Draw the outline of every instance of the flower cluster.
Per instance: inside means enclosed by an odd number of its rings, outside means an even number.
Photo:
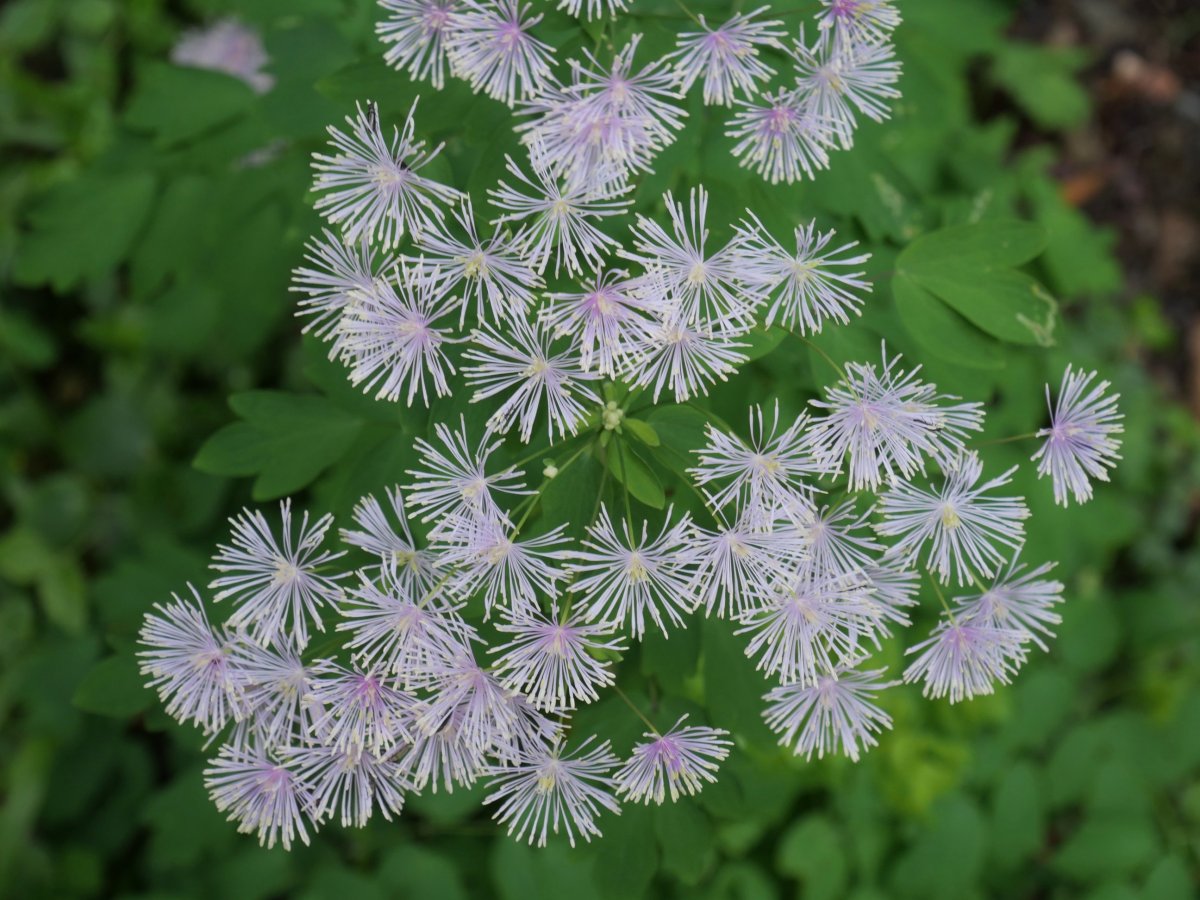
[[[653,629],[668,637],[699,613],[730,619],[760,671],[779,684],[764,694],[766,723],[798,754],[841,752],[856,760],[892,722],[876,698],[896,682],[865,663],[916,605],[921,569],[938,581],[977,586],[977,593],[955,597],[902,676],[953,702],[993,691],[1052,637],[1064,588],[1045,563],[1027,571],[1020,559],[1027,510],[1021,498],[1001,495],[1012,471],[983,482],[981,457],[964,447],[964,435],[982,426],[982,407],[937,393],[885,354],[882,367],[857,365],[813,407],[790,422],[752,407],[747,437],[712,424],[689,472],[711,525],[667,510],[662,526],[614,514],[603,501],[580,542],[569,539],[563,522],[528,537],[524,529],[541,489],[528,489],[524,470],[494,465],[494,437],[438,425],[432,441],[418,440],[420,465],[384,499],[363,498],[341,540],[367,561],[349,573],[332,567],[346,553],[324,550],[331,517],[294,526],[290,503],[284,500],[278,532],[260,512],[244,511],[214,557],[213,603],[233,606],[223,625],[214,626],[199,592],[157,608],[142,628],[142,668],[172,716],[225,740],[206,776],[214,802],[244,829],[285,847],[336,815],[345,826],[400,813],[407,792],[464,787],[488,778],[497,818],[519,837],[545,844],[549,830],[590,839],[604,810],[619,814],[621,801],[664,803],[711,783],[732,744],[725,730],[679,722],[663,733],[653,729],[624,762],[597,736],[574,740],[571,713],[612,686],[627,644]],[[1116,414],[1110,399],[1082,395],[1071,370],[1038,458],[1068,459],[1060,437],[1070,424]],[[1116,442],[1110,431],[1090,433],[1076,426],[1070,431],[1079,469],[1065,464],[1071,486],[1092,460],[1111,464]],[[588,450],[602,455],[612,444],[604,421],[592,424],[587,445],[553,467],[542,487]],[[841,477],[846,463],[875,494],[871,510]],[[331,610],[338,621],[323,653],[307,653]],[[841,482],[851,493],[841,503],[825,503],[827,491]],[[913,482],[928,467],[939,473],[934,487]],[[482,624],[503,637],[486,647]]]
[[[1009,491],[1014,469],[988,475],[973,438],[984,428],[984,406],[943,393],[895,354],[839,366],[837,380],[800,412],[751,406],[745,431],[711,419],[680,481],[700,499],[691,510],[637,517],[630,496],[631,435],[653,448],[659,436],[637,413],[665,396],[682,405],[735,374],[768,329],[805,337],[858,314],[869,291],[866,254],[805,222],[780,242],[749,209],[739,222],[711,223],[706,189],[664,195],[662,215],[632,214],[624,241],[611,226],[628,214],[633,181],[682,128],[681,94],[700,82],[705,103],[735,107],[736,154],[775,181],[823,167],[832,148],[850,146],[857,116],[884,118],[899,70],[888,39],[900,19],[888,1],[826,0],[814,40],[782,44],[784,32],[760,10],[680,36],[678,51],[639,68],[636,37],[609,59],[585,52],[558,81],[552,49],[532,34],[541,18],[518,0],[384,0],[389,62],[439,86],[446,71],[519,110],[527,161],[506,160],[508,176],[486,195],[497,216],[478,218],[473,198],[431,176],[440,148],[418,137],[414,108],[389,135],[372,104],[363,105],[315,159],[317,206],[328,224],[294,277],[306,330],[326,342],[353,382],[382,400],[429,405],[464,382],[487,417],[433,422],[404,484],[361,500],[340,536],[344,549],[328,550],[332,517],[295,519],[285,500],[278,530],[259,511],[244,511],[212,559],[211,605],[195,589],[150,613],[142,630],[142,670],[172,716],[222,742],[205,777],[213,802],[244,830],[287,847],[334,817],[349,827],[400,814],[407,794],[488,783],[485,801],[515,837],[544,845],[552,831],[588,841],[623,803],[672,803],[711,784],[734,743],[726,730],[680,719],[662,732],[616,685],[629,643],[687,628],[700,614],[727,621],[766,680],[763,716],[782,744],[805,757],[837,752],[857,760],[891,724],[879,695],[905,681],[953,702],[992,692],[1052,637],[1065,585],[1048,577],[1054,564],[1022,562],[1028,506]],[[1034,460],[1061,503],[1086,501],[1117,460],[1121,418],[1107,384],[1069,367]],[[624,493],[623,511],[601,487],[590,521],[549,521],[540,504],[546,488],[586,454]],[[650,728],[623,758],[604,736],[575,733],[574,712],[613,689]],[[897,680],[871,659],[898,629],[908,627],[926,576],[944,611]],[[757,97],[774,76],[769,50],[792,62],[795,84]],[[514,442],[535,443],[543,449],[513,466],[499,462]],[[570,14],[603,15],[600,1],[563,0]],[[945,584],[973,592],[945,599]]]

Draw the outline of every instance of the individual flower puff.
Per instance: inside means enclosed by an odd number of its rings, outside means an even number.
[[[587,841],[601,833],[595,821],[602,809],[619,815],[620,806],[610,793],[614,782],[609,774],[621,761],[612,753],[608,740],[592,747],[595,736],[588,738],[571,753],[565,753],[562,745],[556,742],[551,748],[537,747],[523,753],[514,762],[489,768],[491,792],[484,799],[484,803],[499,803],[494,819],[507,826],[509,834],[540,847],[547,844],[548,831],[564,830],[572,847],[577,833]]]
[[[395,402],[402,398],[409,407],[419,395],[423,406],[430,406],[430,385],[436,398],[451,394],[446,373],[455,374],[455,368],[446,355],[445,346],[455,341],[449,326],[437,324],[455,311],[459,301],[446,296],[438,269],[426,269],[420,264],[411,268],[403,263],[395,269],[394,278],[380,287],[374,295],[345,310],[338,324],[331,356],[338,356],[349,368],[349,381],[379,399]]]
[[[469,83],[473,91],[480,92],[511,107],[517,99],[528,97],[552,77],[553,49],[529,32],[543,18],[542,13],[530,16],[530,4],[523,5],[517,0],[482,0],[463,0],[447,36],[447,46],[452,72]]]
[[[899,682],[879,680],[886,670],[861,671],[841,667],[818,675],[813,683],[781,685],[764,695],[768,705],[763,715],[769,727],[778,734],[780,745],[792,746],[795,754],[810,760],[815,752],[820,759],[828,753],[840,752],[856,763],[863,752],[877,745],[877,734],[892,726],[892,719],[874,703],[875,695]]]
[[[220,731],[230,719],[241,715],[241,682],[231,659],[237,642],[227,634],[215,632],[209,623],[199,593],[192,587],[192,602],[173,595],[173,601],[165,606],[156,603],[156,612],[147,615],[139,635],[139,643],[147,649],[139,651],[141,673],[150,677],[149,686],[156,689],[170,716],[182,723],[190,721],[211,735]]]
[[[395,247],[406,233],[420,233],[445,218],[441,205],[452,203],[460,197],[459,191],[422,176],[418,172],[439,154],[441,145],[427,152],[425,142],[414,139],[416,103],[415,99],[402,128],[394,127],[391,142],[385,138],[376,106],[369,103],[366,112],[360,105],[354,118],[347,117],[349,135],[332,126],[328,129],[335,154],[314,154],[313,166],[317,173],[314,188],[320,195],[315,206],[330,224],[339,225],[347,242],[353,244],[361,240],[378,241],[386,247]]]
[[[328,514],[310,525],[308,512],[304,512],[299,531],[293,539],[291,500],[285,498],[280,505],[282,528],[278,541],[262,512],[246,510],[231,520],[232,536],[230,545],[219,545],[210,567],[222,574],[208,585],[217,592],[215,600],[231,599],[236,608],[228,621],[231,627],[244,628],[254,640],[266,646],[287,636],[300,651],[308,644],[310,624],[324,631],[320,609],[340,596],[341,590],[337,583],[345,575],[321,571],[331,562],[345,554],[320,550],[333,518]]]
[[[205,771],[205,784],[218,810],[228,814],[229,820],[237,823],[239,832],[256,834],[261,844],[271,849],[277,842],[289,850],[297,837],[306,844],[310,842],[304,819],[311,821],[312,797],[292,765],[276,761],[263,750],[225,744],[217,757]]]
[[[635,746],[631,756],[615,775],[618,796],[633,802],[662,804],[669,793],[673,803],[682,795],[696,795],[706,783],[715,783],[720,762],[726,758],[733,743],[726,739],[730,733],[723,729],[701,726],[684,726],[687,716],[683,715],[667,733],[648,732],[643,736],[650,739]]]
[[[683,558],[691,527],[690,516],[686,515],[674,525],[670,525],[671,509],[667,510],[664,524],[657,537],[650,540],[647,522],[643,521],[639,538],[632,523],[623,522],[620,531],[615,527],[606,506],[602,504],[596,524],[588,527],[583,550],[576,551],[567,566],[576,576],[569,589],[582,600],[585,619],[627,627],[636,640],[645,634],[647,617],[667,635],[667,621],[677,628],[683,624],[683,615],[692,611],[696,602],[689,588],[689,574]]]
[[[428,78],[433,87],[439,89],[443,87],[447,56],[447,37],[455,27],[457,14],[462,5],[460,0],[378,0],[388,14],[386,19],[376,24],[376,32],[382,42],[389,45],[384,55],[385,61],[398,70],[406,69],[410,78],[417,80]]]
[[[1119,395],[1105,396],[1110,382],[1102,381],[1092,386],[1096,372],[1086,373],[1068,366],[1064,374],[1058,398],[1052,404],[1050,386],[1046,384],[1046,396],[1051,415],[1051,425],[1038,431],[1037,436],[1046,440],[1032,459],[1038,462],[1038,478],[1050,475],[1054,488],[1055,502],[1066,507],[1071,496],[1081,505],[1091,499],[1093,491],[1090,478],[1108,482],[1108,469],[1115,467],[1121,441],[1114,436],[1123,432],[1123,415],[1116,410]]]
[[[609,663],[596,658],[597,654],[623,651],[626,647],[617,639],[609,639],[612,628],[604,624],[587,624],[579,614],[563,616],[555,603],[552,611],[548,616],[535,609],[497,626],[497,630],[513,637],[508,643],[492,648],[489,652],[499,655],[493,665],[503,684],[526,696],[537,708],[549,711],[572,709],[581,704],[598,700],[597,689],[613,684],[614,677]]]
[[[1026,658],[1025,643],[1030,636],[1024,631],[996,626],[988,623],[968,621],[946,614],[928,639],[906,650],[906,654],[919,654],[903,673],[905,683],[924,681],[923,695],[930,698],[948,697],[950,703],[993,693],[997,682],[1007,684]]]
[[[878,534],[900,538],[888,551],[888,556],[914,562],[924,546],[929,545],[927,564],[946,583],[955,575],[959,584],[968,584],[974,573],[990,577],[1007,559],[997,545],[1018,550],[1024,541],[1024,521],[1030,515],[1022,497],[989,497],[989,492],[1009,484],[1014,468],[980,485],[983,465],[977,454],[971,451],[960,458],[957,465],[947,473],[944,485],[939,489],[927,491],[906,482],[896,482],[881,498],[878,508],[884,520],[877,526]]]
[[[674,71],[682,91],[689,91],[697,80],[703,79],[703,99],[706,104],[730,106],[739,93],[750,97],[757,93],[759,82],[767,82],[775,73],[760,57],[757,49],[762,46],[783,47],[779,40],[785,35],[778,20],[763,21],[757,18],[769,10],[767,6],[747,14],[737,13],[715,29],[709,26],[702,14],[699,18],[700,31],[681,33],[677,39],[677,48],[665,58],[674,62]]]

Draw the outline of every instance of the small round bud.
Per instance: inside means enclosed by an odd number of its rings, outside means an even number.
[[[557,467],[552,463],[547,463],[543,471],[544,478],[551,479],[556,477],[559,471]]]
[[[603,414],[603,423],[605,431],[613,431],[620,427],[625,414],[614,401],[609,401],[606,405]]]

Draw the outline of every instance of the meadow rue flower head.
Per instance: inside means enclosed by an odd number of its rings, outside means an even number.
[[[333,126],[328,129],[334,154],[314,154],[313,166],[317,173],[314,189],[322,194],[315,205],[329,223],[341,227],[346,241],[353,243],[363,239],[389,247],[396,246],[406,233],[419,233],[444,219],[443,206],[457,200],[460,192],[418,174],[440,153],[441,145],[427,152],[425,141],[415,139],[415,101],[402,128],[393,127],[391,140],[387,139],[375,105],[359,106],[355,117],[345,119],[350,128],[349,135]]]
[[[315,497],[336,497],[360,483],[377,484],[338,525],[343,550],[332,548],[333,518],[244,510],[215,554],[210,594],[176,598],[148,613],[139,636],[140,670],[172,716],[223,743],[204,775],[213,802],[245,831],[287,848],[333,818],[348,828],[403,814],[409,794],[487,784],[485,802],[516,840],[591,839],[623,803],[673,803],[715,782],[735,740],[725,728],[689,724],[661,673],[663,640],[705,661],[680,677],[689,704],[721,689],[720,641],[735,640],[764,679],[762,716],[781,743],[806,760],[837,753],[856,761],[892,728],[886,692],[906,689],[877,661],[896,633],[943,611],[931,633],[910,646],[902,681],[955,704],[1007,684],[1033,647],[1049,649],[1066,588],[1024,544],[1029,506],[1011,491],[1015,468],[985,479],[984,404],[944,393],[887,346],[873,360],[838,329],[862,314],[874,330],[887,320],[870,300],[874,222],[837,231],[800,210],[745,207],[761,196],[664,178],[655,161],[697,119],[722,115],[732,156],[772,184],[816,177],[866,122],[888,119],[902,73],[890,39],[900,16],[886,0],[822,0],[816,31],[788,43],[769,6],[685,28],[666,57],[654,59],[637,31],[619,43],[606,23],[562,62],[553,50],[581,44],[543,26],[556,15],[519,0],[381,0],[385,61],[440,90],[448,74],[513,110],[515,153],[462,154],[479,133],[460,130],[454,111],[413,103],[397,125],[366,102],[313,158],[315,209],[326,221],[292,275],[304,332],[326,343],[331,366],[369,396],[354,403],[351,477],[321,478]],[[1086,502],[1117,461],[1122,417],[1105,380],[1068,366],[1033,458],[1059,503]],[[649,729],[637,743],[601,733],[581,741],[576,722],[609,722],[610,710],[583,711],[616,695]],[[784,339],[805,347],[814,372],[756,362]],[[623,12],[624,0],[560,0],[560,10],[593,19]],[[651,676],[645,713],[621,685]],[[720,128],[707,128],[704,156],[720,146]],[[678,636],[709,616],[703,640]],[[676,724],[663,733],[652,722],[667,708]]]
[[[705,783],[715,783],[719,765],[726,757],[732,744],[727,738],[729,731],[705,726],[685,726],[686,714],[666,734],[646,733],[647,742],[638,744],[615,776],[618,795],[631,802],[662,803],[668,793],[674,803],[682,795],[693,795],[701,791]]]
[[[1053,483],[1056,502],[1066,507],[1071,496],[1079,503],[1088,502],[1093,491],[1090,479],[1108,481],[1108,470],[1115,467],[1121,440],[1115,436],[1123,432],[1122,417],[1116,406],[1119,395],[1105,396],[1110,384],[1105,380],[1094,384],[1096,372],[1086,373],[1067,366],[1058,397],[1051,405],[1051,387],[1046,384],[1046,397],[1051,413],[1051,424],[1037,433],[1046,440],[1032,458],[1038,462],[1038,478],[1049,474]]]
[[[235,77],[249,85],[255,92],[261,94],[270,91],[275,82],[274,76],[262,70],[270,61],[257,31],[233,18],[225,18],[205,28],[187,30],[171,50],[170,59],[176,65],[222,72]]]

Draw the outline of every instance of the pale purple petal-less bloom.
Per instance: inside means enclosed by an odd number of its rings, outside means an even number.
[[[728,755],[732,742],[727,739],[729,732],[723,729],[701,726],[684,726],[687,716],[683,715],[667,733],[648,732],[643,736],[650,740],[638,744],[615,776],[618,797],[631,802],[663,804],[669,792],[673,803],[682,795],[696,795],[706,783],[715,783],[719,765]]]
[[[1046,385],[1046,399],[1051,411],[1051,424],[1036,434],[1046,440],[1032,459],[1038,462],[1038,478],[1049,474],[1053,483],[1056,503],[1067,506],[1071,495],[1078,504],[1087,502],[1092,496],[1091,478],[1108,482],[1108,469],[1113,468],[1119,458],[1120,440],[1114,436],[1123,432],[1122,415],[1117,409],[1118,395],[1105,396],[1110,382],[1102,381],[1092,386],[1096,372],[1086,373],[1067,366],[1058,397],[1052,404],[1050,386]]]

